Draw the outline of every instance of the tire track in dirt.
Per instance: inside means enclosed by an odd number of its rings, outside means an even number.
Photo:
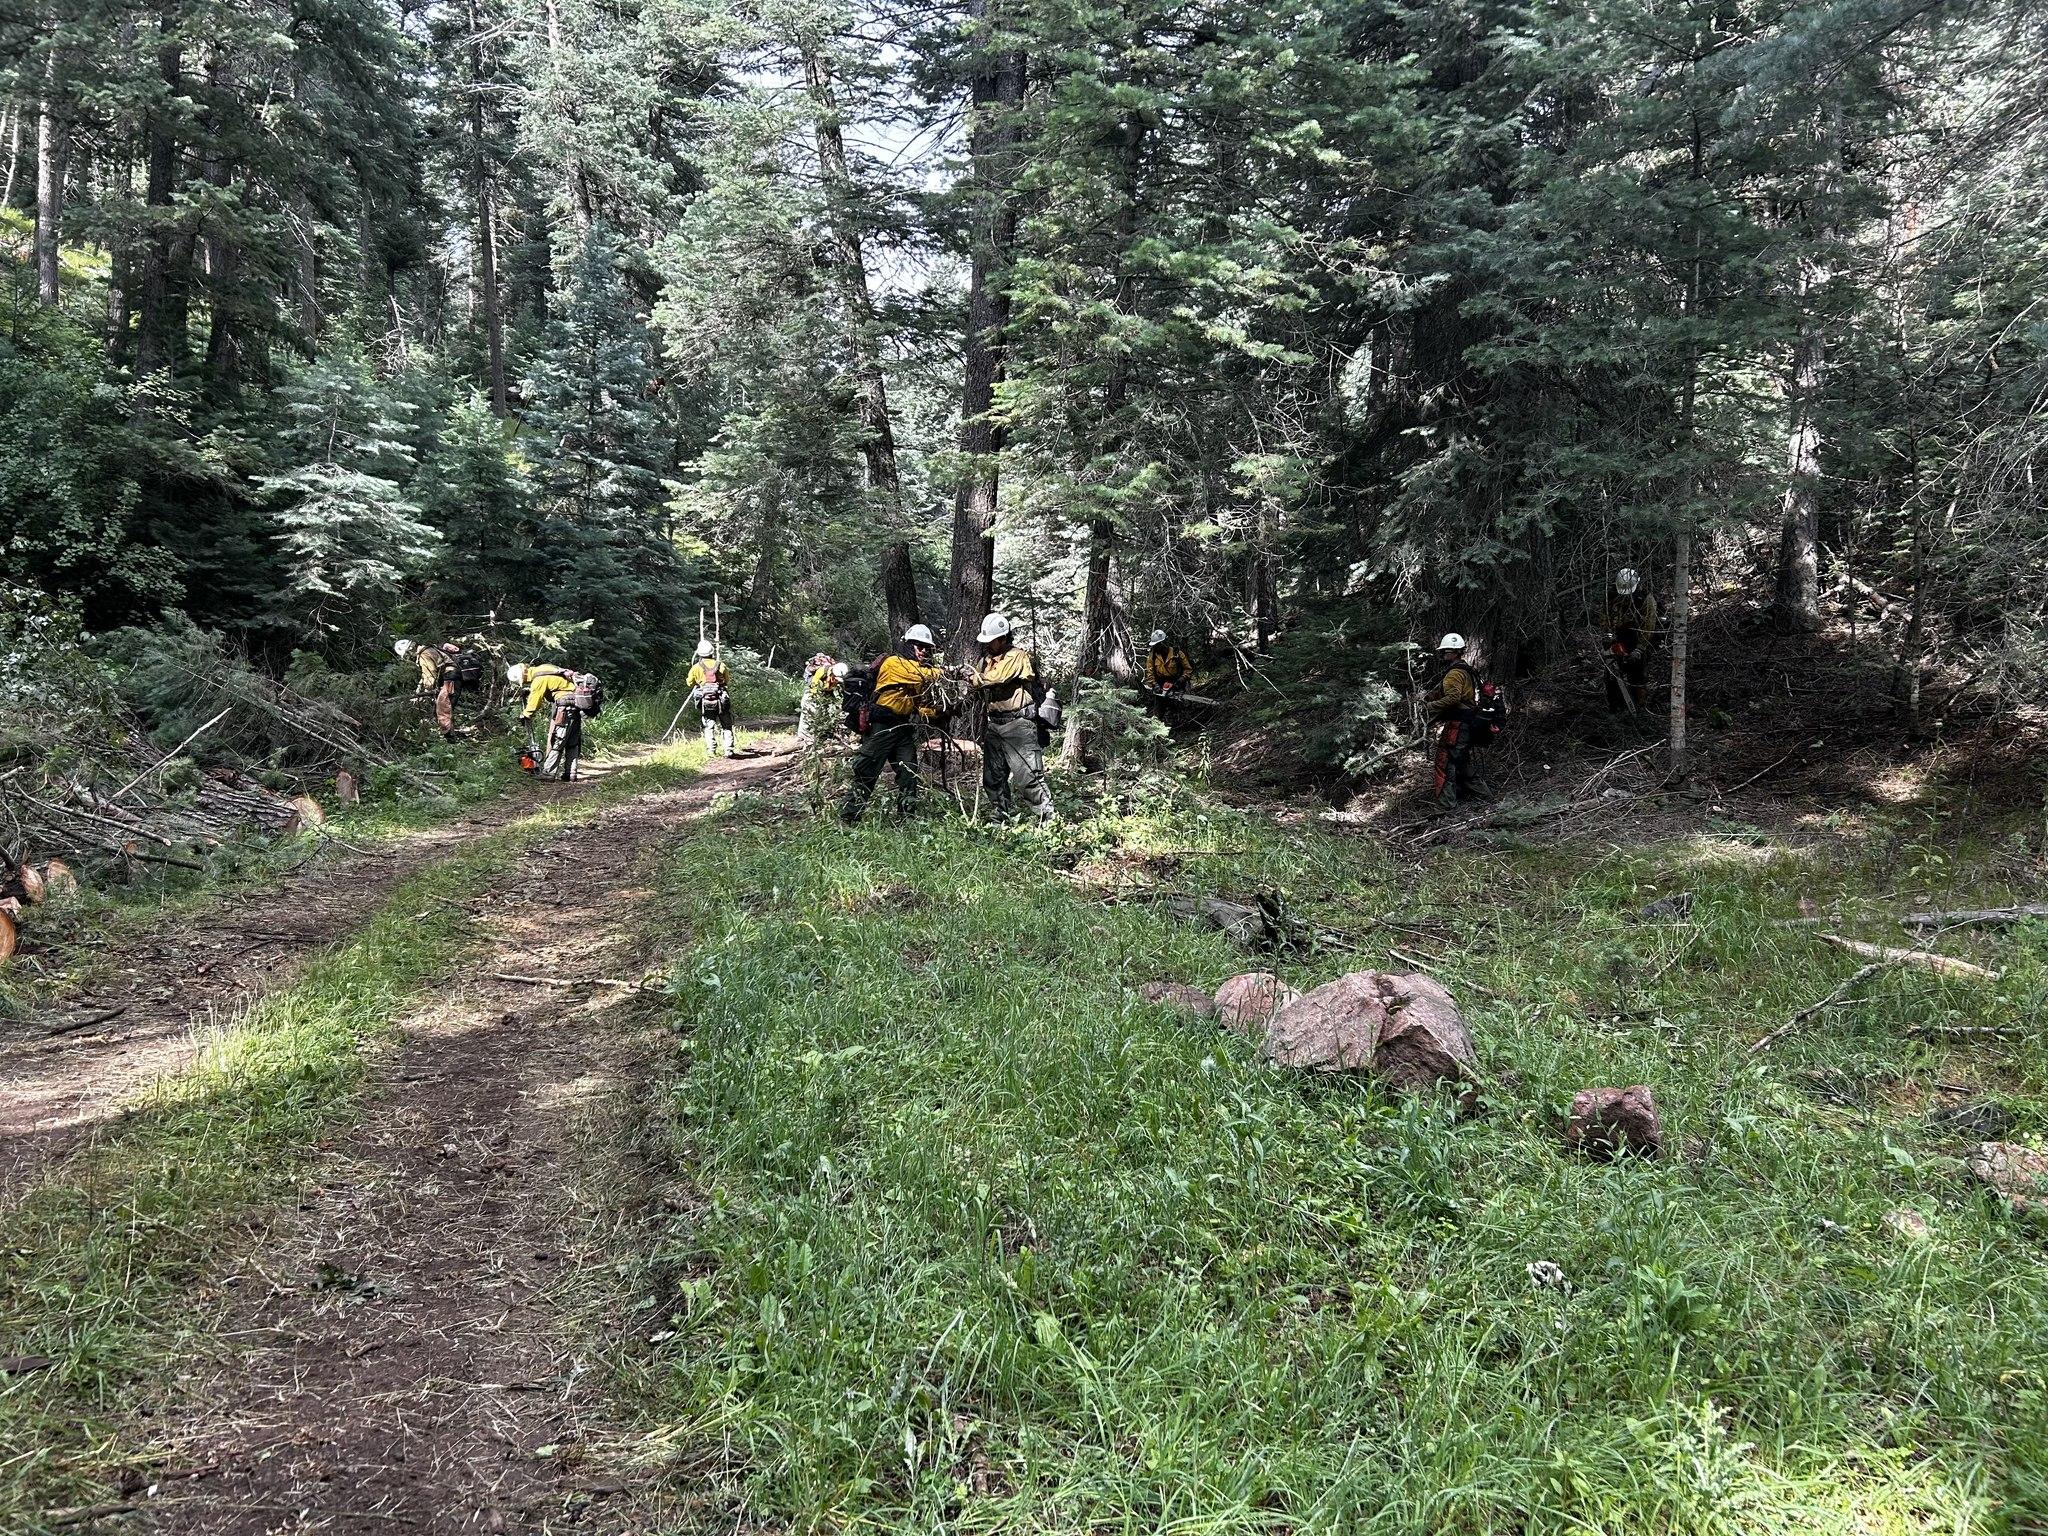
[[[629,763],[606,764],[575,784],[539,786],[539,797],[511,796],[405,838],[387,850],[351,852],[330,841],[319,845],[303,869],[252,889],[230,892],[190,917],[165,919],[121,941],[104,980],[36,1017],[0,1025],[0,1209],[32,1180],[34,1173],[120,1121],[126,1104],[151,1083],[190,1064],[210,1031],[230,1021],[261,997],[293,981],[317,955],[351,938],[405,879],[452,856],[473,841],[521,820],[563,795],[573,796]],[[105,1022],[75,1030],[63,1026],[98,1017]]]
[[[792,759],[781,751],[715,766],[692,785],[623,801],[572,833],[573,851],[543,845],[521,856],[482,909],[493,938],[487,950],[409,1018],[394,1054],[375,1068],[357,1122],[316,1165],[302,1202],[206,1288],[219,1313],[185,1372],[156,1393],[146,1434],[161,1447],[128,1491],[141,1529],[176,1536],[245,1536],[274,1532],[626,1532],[662,1528],[659,1496],[633,1466],[591,1366],[570,1340],[578,1273],[608,1259],[604,1225],[637,1209],[629,1161],[619,1155],[638,1123],[634,1100],[658,1069],[659,1019],[643,1001],[607,988],[560,990],[504,981],[497,973],[552,977],[637,976],[643,963],[624,919],[639,898],[651,858],[720,795],[786,779]]]

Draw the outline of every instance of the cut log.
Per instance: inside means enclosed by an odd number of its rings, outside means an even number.
[[[1820,934],[1820,938],[1829,944],[1870,960],[1918,967],[1958,978],[1995,981],[2002,980],[2002,973],[1967,961],[1922,950],[1877,945],[1849,939],[1836,934]]]
[[[80,891],[79,881],[68,864],[60,859],[50,859],[39,867],[38,874],[42,889],[42,899],[48,903],[59,904],[76,900]]]
[[[5,963],[16,952],[18,945],[18,929],[13,916],[0,909],[0,963]]]
[[[1900,918],[1901,926],[1917,930],[1963,926],[2005,925],[2034,919],[2048,919],[2048,904],[2029,904],[1998,908],[1915,912]]]

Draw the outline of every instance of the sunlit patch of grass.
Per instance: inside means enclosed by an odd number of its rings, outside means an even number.
[[[0,1376],[0,1530],[33,1531],[47,1506],[96,1500],[120,1451],[106,1425],[140,1375],[175,1349],[180,1333],[207,1324],[195,1287],[213,1256],[246,1236],[293,1186],[315,1142],[350,1115],[371,1048],[391,1035],[409,1004],[478,938],[466,908],[520,853],[633,794],[691,778],[687,752],[665,753],[573,798],[560,799],[407,881],[355,936],[312,965],[297,983],[263,999],[207,1048],[193,1070],[160,1084],[108,1138],[45,1173],[0,1214],[0,1355],[46,1357],[46,1368]]]
[[[1285,888],[1292,908],[1361,945],[1276,962],[1299,985],[1420,949],[1466,1003],[1489,1077],[1484,1115],[1467,1121],[1352,1080],[1303,1080],[1260,1064],[1248,1043],[1135,999],[1144,979],[1218,980],[1250,962],[1150,904],[1081,897],[1031,842],[937,821],[840,829],[736,815],[679,848],[665,897],[695,940],[679,964],[677,1162],[698,1178],[693,1209],[647,1257],[657,1353],[637,1376],[694,1478],[714,1473],[755,1518],[800,1529],[1837,1532],[1996,1530],[2009,1510],[2048,1513],[2047,1273],[2040,1240],[1965,1182],[1943,1133],[1878,1095],[1830,1096],[1824,1083],[1998,1081],[2028,1136],[2048,1130],[2048,1073],[2039,1057],[1957,1056],[1925,1026],[2032,1018],[2042,1002],[2044,928],[1981,943],[2007,970],[1996,989],[1895,972],[1758,1057],[1747,1047],[1858,964],[1781,919],[1805,897],[1864,932],[1889,919],[1895,859],[1707,858],[1691,849],[1461,853],[1403,872],[1370,846],[1170,804],[1075,829],[1064,861],[1133,849],[1223,852],[1181,866],[1189,886]],[[1563,1153],[1556,1123],[1579,1086],[1651,1082],[1664,1105],[1670,1156],[1601,1166]],[[1690,889],[1688,918],[1646,921],[1643,903]],[[1884,1218],[1904,1206],[1928,1216],[1928,1240],[1899,1237]],[[1532,1286],[1535,1260],[1559,1264],[1569,1290]],[[1983,872],[1952,862],[1940,888],[1965,892]]]

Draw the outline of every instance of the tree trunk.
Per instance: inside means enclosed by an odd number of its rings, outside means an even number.
[[[139,380],[172,365],[183,352],[183,308],[173,290],[178,277],[174,253],[176,237],[170,210],[175,190],[178,156],[167,110],[150,113],[146,129],[144,242],[137,300],[136,374]],[[167,100],[182,91],[182,50],[169,43],[158,50],[158,67]],[[167,34],[175,21],[168,12],[160,18],[160,31]]]
[[[993,597],[994,538],[1003,432],[993,415],[995,391],[1002,375],[1002,333],[1008,321],[1007,266],[1017,221],[1012,160],[1018,134],[1015,118],[1025,90],[1025,58],[1019,51],[985,51],[972,85],[970,153],[976,190],[959,439],[965,478],[956,493],[949,581],[953,660],[968,660],[980,654],[975,635]],[[976,0],[973,15],[980,29],[988,28],[993,0]]]
[[[208,292],[208,331],[204,370],[210,388],[219,395],[233,394],[240,379],[242,355],[238,287],[241,263],[240,252],[224,228],[215,222],[203,234],[204,263]],[[225,50],[216,46],[207,59],[206,76],[210,118],[217,124],[226,116],[226,101],[233,88]],[[215,133],[215,142],[202,158],[202,176],[208,185],[224,191],[232,182],[232,169]]]
[[[47,308],[58,305],[61,294],[61,230],[69,145],[69,126],[62,117],[63,106],[58,99],[59,76],[57,54],[54,44],[45,71],[45,90],[38,107],[37,160],[37,200],[34,241],[39,303]]]
[[[1912,569],[1909,616],[1900,641],[1894,672],[1893,691],[1897,718],[1909,739],[1920,740],[1924,730],[1921,714],[1921,674],[1926,627],[1925,617],[1931,597],[1930,548],[1933,536],[1925,510],[1916,505],[1913,516],[1911,552]],[[1952,519],[1957,503],[1953,498],[1948,507]]]
[[[1819,521],[1820,441],[1816,412],[1826,359],[1826,338],[1818,320],[1808,313],[1794,348],[1789,387],[1791,410],[1786,488],[1782,500],[1782,525],[1775,603],[1778,620],[1791,629],[1812,630],[1819,624],[1818,543]],[[1810,296],[1825,277],[1816,263],[1802,261],[1801,293]]]
[[[861,447],[875,513],[890,536],[884,543],[877,567],[893,639],[920,619],[911,550],[905,534],[899,474],[876,319],[866,271],[856,192],[849,169],[832,75],[815,42],[806,39],[801,46],[805,84],[813,104],[816,151],[825,198],[827,235],[832,255],[832,274],[845,315],[856,383],[855,410],[861,429]]]
[[[1673,550],[1672,590],[1667,617],[1670,652],[1667,758],[1669,780],[1682,781],[1689,772],[1689,745],[1687,737],[1687,697],[1689,677],[1689,633],[1693,522],[1700,488],[1696,460],[1698,387],[1702,361],[1697,340],[1688,343],[1680,406],[1680,446],[1684,456],[1679,485],[1681,502]],[[1692,251],[1682,305],[1687,318],[1696,322],[1705,296],[1703,238],[1695,217]],[[1691,115],[1690,174],[1694,183],[1702,179],[1705,171],[1704,132],[1697,107]]]
[[[474,193],[478,226],[479,286],[487,349],[487,384],[492,411],[501,418],[509,414],[504,346],[502,302],[499,284],[496,209],[484,100],[486,73],[482,21],[476,0],[468,0],[471,79],[470,86],[470,122],[475,158]]]
[[[20,159],[21,138],[24,109],[18,106],[11,110],[8,132],[8,161],[4,184],[4,192],[0,192],[0,209],[6,209],[12,206]]]
[[[1098,511],[1089,521],[1081,635],[1078,650],[1078,669],[1083,676],[1100,676],[1106,669],[1120,681],[1128,681],[1136,672],[1117,624],[1112,571],[1118,529],[1113,517]],[[1118,133],[1117,209],[1112,223],[1115,314],[1128,315],[1135,305],[1135,285],[1128,258],[1137,223],[1138,192],[1148,125],[1134,112],[1126,114]],[[1128,403],[1130,376],[1129,351],[1120,348],[1114,355],[1104,390],[1101,419],[1112,443],[1120,449],[1128,425],[1121,420]],[[1077,710],[1063,745],[1061,758],[1066,767],[1078,766],[1083,751]]]

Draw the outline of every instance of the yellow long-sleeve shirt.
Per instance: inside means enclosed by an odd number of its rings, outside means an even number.
[[[723,662],[715,658],[708,658],[694,663],[686,677],[686,685],[693,690],[697,688],[730,690],[730,670]]]
[[[984,694],[987,707],[993,713],[1008,714],[1024,708],[1033,702],[1029,684],[1036,675],[1035,657],[1029,649],[1015,646],[1001,654],[984,660],[977,671],[976,682]]]
[[[937,711],[922,704],[925,691],[943,676],[941,668],[919,663],[897,655],[883,657],[875,670],[872,700],[874,707],[905,717],[919,713],[930,719]]]
[[[1425,712],[1430,719],[1447,718],[1476,703],[1476,685],[1473,672],[1465,662],[1459,661],[1452,664],[1443,677],[1436,691],[1425,700]]]
[[[1154,649],[1148,655],[1146,665],[1146,678],[1153,686],[1164,689],[1180,687],[1193,673],[1192,663],[1184,650],[1173,645]]]
[[[528,669],[528,690],[526,704],[520,718],[529,719],[545,705],[551,706],[556,696],[573,688],[573,678],[565,669],[551,665],[542,665]]]

